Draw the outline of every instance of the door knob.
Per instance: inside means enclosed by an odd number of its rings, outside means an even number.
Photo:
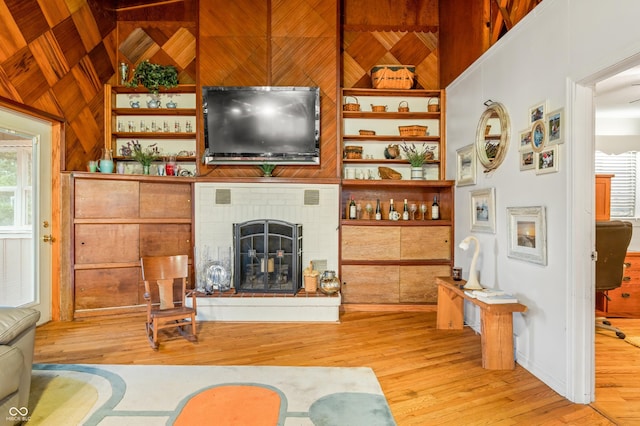
[[[55,242],[55,238],[51,235],[43,235],[43,242],[47,242],[51,243]]]

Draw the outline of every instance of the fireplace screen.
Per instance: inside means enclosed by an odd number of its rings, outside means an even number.
[[[273,220],[257,220],[234,224],[234,284],[236,291],[243,292],[296,293],[301,286],[302,225]]]

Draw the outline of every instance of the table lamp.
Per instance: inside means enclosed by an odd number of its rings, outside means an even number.
[[[459,245],[460,248],[465,251],[469,249],[471,241],[475,241],[475,249],[470,268],[469,277],[466,284],[464,286],[465,289],[475,290],[484,288],[481,286],[477,277],[476,264],[479,253],[479,242],[477,238],[473,236],[467,236]]]

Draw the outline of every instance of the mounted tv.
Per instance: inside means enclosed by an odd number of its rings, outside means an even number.
[[[205,148],[204,160],[206,164],[253,164],[267,162],[277,164],[319,164],[320,105],[318,87],[255,86],[249,87],[204,86],[202,90],[204,122]]]

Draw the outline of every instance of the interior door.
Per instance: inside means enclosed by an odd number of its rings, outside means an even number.
[[[4,209],[0,214],[4,221],[0,226],[0,260],[4,272],[0,278],[0,304],[33,307],[41,312],[40,323],[49,321],[51,317],[52,244],[56,243],[51,236],[51,178],[52,124],[5,108],[0,108],[0,145],[5,163],[5,180],[0,182],[0,207]],[[10,224],[12,213],[15,221]]]

